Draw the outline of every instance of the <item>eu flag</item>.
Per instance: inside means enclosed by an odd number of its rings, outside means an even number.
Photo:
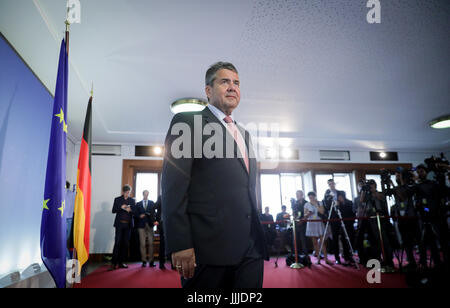
[[[67,104],[68,78],[68,58],[64,39],[61,45],[52,118],[51,133],[49,146],[46,176],[40,239],[41,253],[42,260],[53,278],[58,288],[65,288],[66,284],[66,231],[65,200],[66,164],[66,148],[67,120],[66,116]]]

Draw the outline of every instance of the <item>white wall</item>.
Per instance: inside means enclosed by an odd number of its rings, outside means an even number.
[[[76,147],[74,142],[73,142],[68,138],[67,137],[66,146],[66,154],[67,152],[66,161],[66,178],[71,184],[71,188],[77,181],[77,171],[78,159],[79,153],[75,152]]]
[[[114,230],[113,226],[115,214],[112,214],[112,209],[114,198],[121,195],[122,167],[123,157],[107,156],[92,156],[92,188],[91,211],[91,220],[90,253],[112,253],[114,242]]]

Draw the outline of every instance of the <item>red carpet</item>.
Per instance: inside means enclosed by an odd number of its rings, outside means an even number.
[[[279,265],[276,269],[273,257],[271,260],[265,263],[264,281],[263,288],[364,288],[368,287],[373,288],[406,288],[407,286],[403,274],[396,273],[390,274],[381,274],[381,284],[369,284],[366,280],[367,269],[360,269],[359,271],[352,267],[345,267],[338,265],[331,266],[327,265],[312,265],[311,269],[307,268],[297,270],[291,269],[285,265],[285,258],[280,258],[278,263]],[[180,288],[181,286],[179,275],[174,271],[167,269],[163,271],[157,267],[153,268],[142,268],[140,263],[136,264],[129,264],[129,269],[119,269],[111,272],[107,271],[108,266],[104,266],[98,269],[83,279],[81,284],[76,285],[77,288]],[[316,259],[312,258],[314,264]]]

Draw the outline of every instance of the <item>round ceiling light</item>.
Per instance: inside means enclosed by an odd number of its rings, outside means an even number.
[[[433,128],[438,129],[443,129],[450,128],[450,115],[445,116],[441,117],[440,117],[433,120],[428,124]]]
[[[186,112],[194,112],[201,111],[206,107],[208,103],[205,101],[201,99],[195,98],[183,98],[177,100],[171,104],[171,110],[174,114]]]

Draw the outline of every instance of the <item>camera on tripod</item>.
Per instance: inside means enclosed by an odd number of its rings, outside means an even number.
[[[373,180],[366,180],[365,182],[364,180],[362,187],[361,186],[361,191],[364,191],[367,195],[371,193],[371,184],[373,184]]]

